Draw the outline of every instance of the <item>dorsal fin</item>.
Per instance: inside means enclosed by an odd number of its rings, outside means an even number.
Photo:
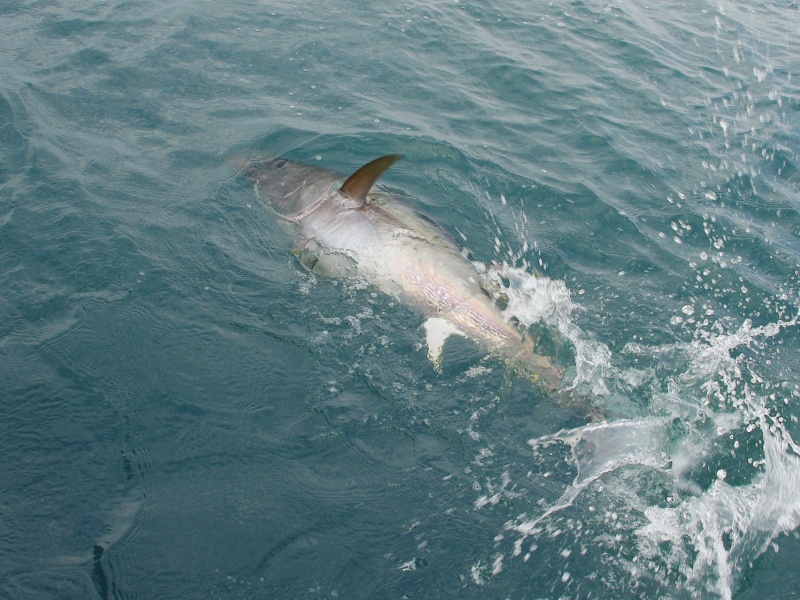
[[[363,166],[349,177],[340,188],[340,192],[359,202],[363,205],[366,201],[367,195],[375,183],[383,173],[403,156],[398,154],[392,154],[376,159]]]

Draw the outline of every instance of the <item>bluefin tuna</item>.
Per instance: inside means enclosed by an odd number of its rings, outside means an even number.
[[[347,177],[333,171],[280,158],[236,161],[241,171],[253,181],[257,196],[294,230],[295,240],[292,250],[304,267],[319,275],[342,277],[358,276],[427,317],[425,326],[429,357],[440,370],[443,344],[449,335],[457,335],[474,340],[487,351],[504,359],[516,371],[523,373],[546,390],[555,390],[561,383],[563,371],[549,356],[537,352],[534,339],[506,320],[492,294],[483,287],[481,274],[455,239],[430,216],[398,195],[375,185],[380,176],[403,156],[395,154],[375,159]]]

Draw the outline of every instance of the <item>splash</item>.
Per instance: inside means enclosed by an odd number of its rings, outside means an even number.
[[[799,393],[786,384],[773,384],[759,370],[769,340],[798,325],[798,316],[755,327],[749,319],[731,331],[700,332],[693,341],[661,348],[629,344],[622,353],[661,361],[672,369],[669,373],[655,371],[650,381],[650,415],[589,425],[530,440],[533,464],[544,464],[561,451],[562,468],[576,473],[557,500],[539,504],[533,514],[524,514],[506,523],[491,567],[475,565],[472,579],[478,581],[502,570],[504,561],[520,557],[526,562],[539,547],[562,540],[548,556],[564,562],[555,573],[568,574],[553,583],[553,590],[576,592],[574,549],[579,547],[586,578],[598,578],[605,568],[616,574],[615,589],[660,594],[730,599],[752,562],[772,545],[777,536],[800,527],[800,450],[779,410]],[[572,341],[581,360],[575,381],[600,381],[606,389],[631,380],[628,372],[612,367],[608,348],[590,340],[570,321],[574,307],[564,285],[506,268],[508,311],[526,325],[541,319]],[[500,550],[510,535],[514,546],[505,552]],[[478,500],[476,511],[493,503]]]
[[[739,577],[750,563],[766,551],[770,543],[780,534],[792,531],[800,525],[800,454],[797,446],[783,426],[776,426],[775,420],[762,416],[760,425],[764,449],[763,470],[750,485],[734,486],[725,482],[726,471],[719,471],[717,479],[706,492],[696,497],[690,497],[679,505],[671,508],[651,507],[644,512],[650,522],[636,531],[640,555],[644,558],[666,564],[685,578],[685,589],[696,595],[708,594],[727,599],[731,598]]]
[[[574,321],[573,316],[576,306],[564,281],[555,280],[532,273],[525,267],[511,266],[504,262],[490,266],[484,273],[488,288],[500,289],[500,295],[508,301],[502,316],[508,320],[515,319],[525,329],[542,322],[572,344],[574,351],[575,373],[569,388],[585,387],[593,396],[606,396],[610,393],[605,381],[611,367],[611,353],[606,345],[590,339]]]
[[[783,329],[797,326],[797,316],[791,319],[756,327],[747,319],[736,332],[709,336],[703,341],[696,341],[684,348],[689,360],[689,368],[679,378],[684,389],[699,384],[707,405],[716,405],[719,411],[732,408],[736,413],[713,412],[718,423],[731,414],[741,415],[738,423],[745,433],[760,432],[764,458],[749,462],[757,470],[749,484],[734,485],[727,483],[728,471],[721,467],[716,472],[716,478],[707,489],[673,507],[649,507],[644,511],[649,523],[636,531],[641,556],[677,569],[685,579],[685,588],[694,594],[711,594],[723,598],[731,598],[743,571],[766,550],[775,538],[800,526],[800,449],[785,426],[785,420],[770,403],[777,398],[771,387],[747,362],[743,353],[734,354],[737,349],[763,345],[764,340],[777,336]],[[671,471],[679,484],[693,468],[692,462],[714,457],[707,449],[685,440]],[[733,421],[728,418],[728,428],[720,424],[716,432],[735,439]]]

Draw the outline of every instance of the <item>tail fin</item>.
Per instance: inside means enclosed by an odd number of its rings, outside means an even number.
[[[553,391],[551,396],[556,403],[561,407],[576,411],[584,416],[589,423],[600,423],[608,420],[609,416],[605,408],[601,405],[594,401],[592,396],[579,393],[575,388],[563,388]]]
[[[560,406],[583,414],[590,423],[606,421],[608,416],[604,408],[594,401],[594,396],[589,393],[582,393],[577,389],[569,387],[562,387],[565,374],[565,369],[559,365],[553,357],[537,352],[535,343],[530,336],[523,341],[522,350],[510,360],[510,365],[519,373],[528,378],[545,391]]]
[[[535,352],[535,344],[532,338],[528,337],[522,341],[522,348],[517,355],[510,358],[510,366],[530,379],[541,388],[549,392],[557,390],[563,381],[564,369],[557,365],[551,357]]]

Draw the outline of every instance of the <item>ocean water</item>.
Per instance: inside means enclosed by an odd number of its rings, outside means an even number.
[[[458,0],[391,3],[3,0],[0,17],[0,598],[74,598],[796,598],[800,577],[800,342],[798,331],[800,276],[800,9],[790,1],[704,2]],[[609,419],[595,424],[505,371],[503,363],[463,339],[448,340],[441,374],[425,357],[423,317],[361,281],[325,279],[306,272],[290,252],[292,240],[231,165],[230,158],[276,154],[349,173],[378,155],[405,154],[381,182],[416,202],[465,243],[477,260],[503,270],[510,318],[565,341],[571,365],[566,383],[601,405]]]

